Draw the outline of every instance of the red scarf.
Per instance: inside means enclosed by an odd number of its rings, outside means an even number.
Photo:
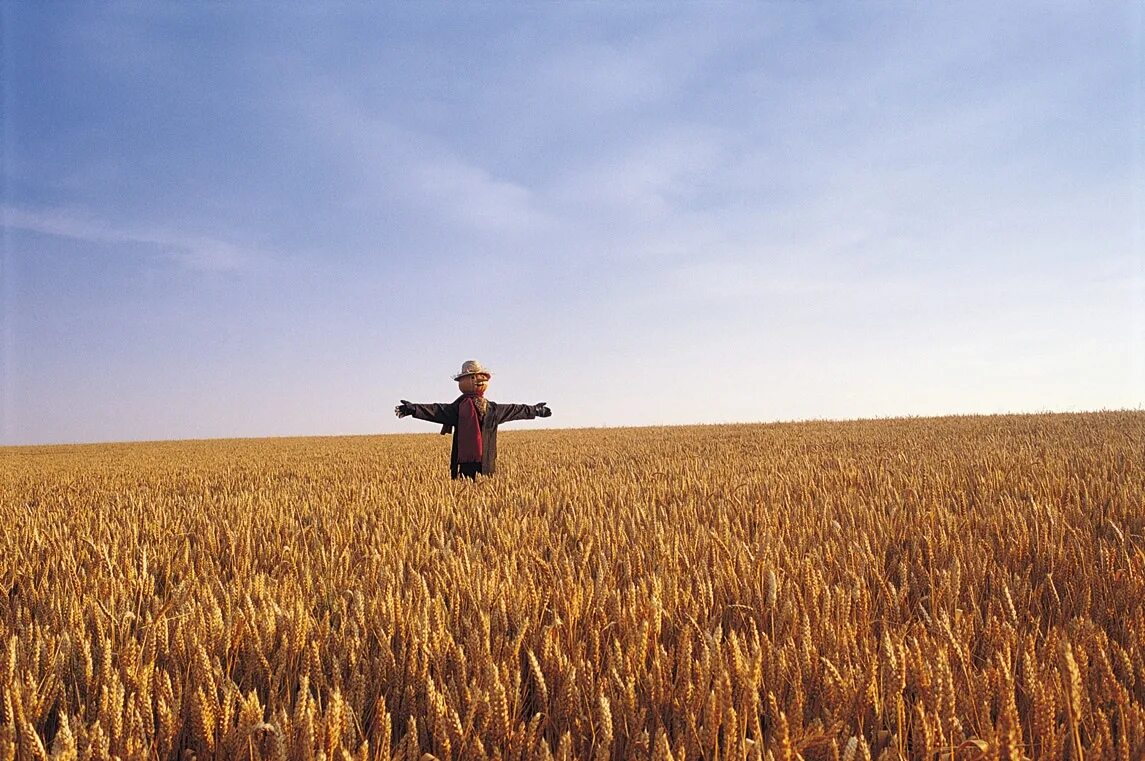
[[[466,395],[459,401],[457,434],[459,463],[480,463],[483,459],[483,442],[480,422],[475,403],[475,395]]]

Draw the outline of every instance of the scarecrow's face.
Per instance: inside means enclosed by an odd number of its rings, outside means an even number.
[[[483,395],[487,388],[490,376],[483,374],[478,374],[474,375],[468,375],[461,378],[457,382],[462,393]]]

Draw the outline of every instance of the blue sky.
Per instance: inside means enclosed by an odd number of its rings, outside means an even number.
[[[457,395],[450,377],[465,359],[478,358],[496,371],[488,396],[498,401],[550,402],[553,426],[635,425],[1142,407],[1145,403],[1145,136],[1143,14],[1137,3],[401,3],[46,3],[1,3],[3,99],[0,444],[429,431],[426,424],[393,418],[396,400],[445,401]]]

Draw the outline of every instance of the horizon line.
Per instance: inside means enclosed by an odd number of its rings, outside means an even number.
[[[549,426],[506,430],[500,433],[516,433],[558,431],[602,431],[713,427],[756,427],[817,424],[849,424],[903,421],[933,421],[955,419],[1067,416],[1096,416],[1116,414],[1145,414],[1145,403],[1136,407],[1104,408],[1081,410],[1050,410],[991,412],[953,412],[938,414],[893,414],[884,416],[787,418],[774,420],[631,424],[574,426]],[[162,444],[194,444],[321,439],[378,438],[424,436],[441,436],[437,431],[327,434],[291,434],[256,436],[226,436],[159,439],[134,439],[13,444],[0,444],[0,453],[23,449],[47,449],[51,448],[135,446]]]

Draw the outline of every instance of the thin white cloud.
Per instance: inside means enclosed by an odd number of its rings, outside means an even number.
[[[812,275],[801,277],[788,273],[777,272],[775,267],[765,261],[757,262],[708,261],[684,264],[664,272],[661,281],[654,292],[659,298],[681,301],[726,302],[780,297],[795,298],[816,297],[820,298],[845,296],[863,290],[862,284]]]
[[[546,192],[547,202],[557,208],[589,210],[593,216],[601,214],[621,216],[632,221],[658,220],[689,207],[706,186],[720,183],[733,159],[722,131],[716,128],[684,125],[672,125],[651,134],[634,135],[631,144],[605,151],[585,166],[569,166],[567,172],[560,175]]]
[[[580,16],[583,9],[563,5],[546,24],[557,33],[539,40],[512,83],[528,102],[543,104],[546,116],[591,123],[641,113],[665,105],[679,111],[688,107],[676,100],[701,87],[701,79],[712,74],[712,65],[729,50],[746,45],[765,45],[778,27],[778,14],[770,8],[723,6],[713,14],[710,9],[675,6],[669,9],[632,9],[622,5],[609,9],[593,7],[585,24]],[[605,18],[614,13],[616,25],[610,30]],[[633,31],[627,34],[616,33],[626,27]]]
[[[550,222],[537,206],[532,190],[466,157],[435,136],[399,126],[338,90],[315,82],[300,101],[306,104],[298,114],[301,124],[313,132],[315,148],[322,151],[357,197],[356,205],[375,203],[379,206],[392,204],[416,208],[424,226],[454,227],[466,234],[517,236],[545,228]]]
[[[120,227],[82,212],[58,209],[36,210],[2,205],[0,209],[0,225],[7,228],[103,244],[132,244],[146,247],[148,256],[172,261],[189,270],[208,272],[228,272],[248,269],[269,258],[267,254],[223,240],[205,236],[189,235],[143,228],[135,229]]]
[[[404,189],[416,192],[438,218],[451,219],[470,229],[485,233],[505,234],[526,232],[539,226],[542,220],[533,205],[532,193],[522,185],[493,176],[489,171],[446,155],[437,155],[413,162],[405,167],[406,181],[401,184]]]

